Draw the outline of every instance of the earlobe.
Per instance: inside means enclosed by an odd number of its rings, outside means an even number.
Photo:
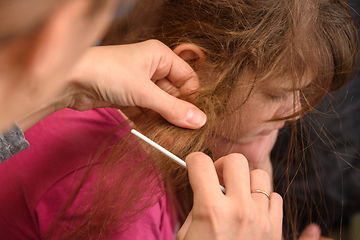
[[[176,54],[184,60],[191,66],[195,69],[197,69],[198,65],[204,62],[205,60],[205,56],[203,52],[200,47],[194,44],[191,44],[187,43],[185,44],[181,44],[175,47],[174,52]]]

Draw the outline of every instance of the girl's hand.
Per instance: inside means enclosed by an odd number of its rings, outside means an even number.
[[[259,169],[249,172],[248,162],[244,156],[240,154],[233,154],[220,158],[214,165],[210,158],[204,154],[200,153],[192,153],[186,158],[189,174],[190,183],[193,189],[194,195],[194,203],[193,208],[177,235],[177,240],[192,239],[199,240],[224,239],[281,240],[282,230],[282,200],[281,196],[274,192],[270,194],[270,201],[265,194],[259,193],[251,193],[251,190],[259,189],[269,193],[271,188],[270,178],[266,172]],[[219,186],[220,183],[226,187],[226,194],[222,193]]]

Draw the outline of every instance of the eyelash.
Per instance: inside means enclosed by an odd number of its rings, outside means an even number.
[[[285,94],[277,95],[267,94],[272,100],[276,101],[280,101],[286,98],[286,94],[284,93]]]

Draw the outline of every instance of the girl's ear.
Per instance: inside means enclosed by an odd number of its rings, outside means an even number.
[[[191,44],[187,43],[185,44],[181,44],[179,45],[173,50],[175,54],[176,54],[184,60],[191,66],[196,70],[197,69],[199,64],[203,63],[205,60],[205,56],[203,52],[200,47],[194,44]]]
[[[167,79],[163,79],[156,82],[158,86],[173,96],[177,97],[183,94],[187,95],[192,93],[198,89],[200,84],[196,73],[195,78],[193,74],[191,77],[187,77],[177,80],[176,83],[168,81]],[[195,74],[198,67],[204,60],[205,62],[205,56],[201,49],[197,45],[193,44],[180,44],[172,51],[188,63],[192,67],[195,72]]]

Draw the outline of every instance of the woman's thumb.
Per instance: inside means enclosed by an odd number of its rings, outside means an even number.
[[[154,84],[148,87],[153,89],[148,89],[148,92],[151,92],[152,97],[148,97],[144,103],[138,106],[147,107],[157,112],[161,115],[168,121],[173,124],[177,126],[192,129],[197,129],[201,127],[205,124],[206,120],[206,115],[199,109],[194,105],[186,101],[177,98],[171,95],[164,91]],[[143,102],[146,99],[142,99]]]

